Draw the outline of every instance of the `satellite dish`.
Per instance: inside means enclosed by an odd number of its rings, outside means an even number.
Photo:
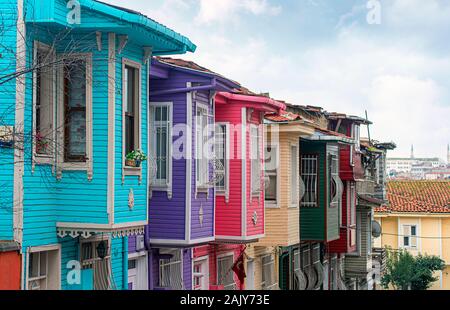
[[[372,221],[372,236],[375,238],[379,238],[381,236],[382,232],[382,228],[380,224],[376,221]]]

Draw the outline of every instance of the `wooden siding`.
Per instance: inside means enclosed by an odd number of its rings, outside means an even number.
[[[229,163],[230,167],[229,171],[230,175],[230,193],[229,200],[227,203],[224,196],[216,196],[216,236],[233,236],[237,237],[241,236],[242,222],[242,178],[241,141],[241,131],[239,130],[233,131],[233,126],[241,124],[241,115],[242,107],[239,105],[224,105],[216,104],[215,119],[216,122],[229,122],[231,126],[230,134],[232,137],[230,143],[231,151]]]
[[[0,200],[0,240],[13,240],[13,201],[14,179],[14,164],[13,149],[2,148],[0,151],[0,160],[1,164],[0,175],[0,185],[2,188],[2,194]],[[1,46],[9,47],[9,49],[0,48],[0,52],[2,56],[0,59],[0,71],[5,75],[11,74],[15,72],[16,64],[16,42],[17,0],[7,0],[0,3],[0,8],[2,12],[2,33],[0,37],[0,42]],[[2,122],[1,126],[14,126],[15,120],[16,80],[14,79],[0,86],[1,95],[0,98],[0,113]]]
[[[296,190],[291,187],[291,145],[299,145],[299,135],[294,133],[289,133],[281,132],[279,136],[279,173],[280,184],[277,189],[281,189],[279,195],[280,199],[279,204],[279,208],[265,208],[266,218],[266,228],[265,237],[258,242],[257,246],[288,246],[300,243],[300,234],[299,230],[300,212],[299,208],[291,208],[291,191]],[[265,143],[270,143],[270,141]]]
[[[350,277],[356,275],[367,274],[372,267],[372,256],[368,254],[368,248],[373,246],[367,238],[368,236],[367,232],[371,227],[370,218],[371,208],[358,207],[357,210],[358,215],[361,218],[360,223],[361,224],[358,228],[357,232],[359,236],[360,240],[360,247],[358,253],[354,255],[346,255],[345,264],[346,276]]]
[[[318,190],[318,207],[305,207],[301,206],[300,211],[300,237],[302,241],[324,241],[326,238],[325,234],[326,230],[325,205],[326,181],[326,144],[320,143],[313,143],[302,141],[300,147],[301,155],[318,155],[318,182],[317,186]]]

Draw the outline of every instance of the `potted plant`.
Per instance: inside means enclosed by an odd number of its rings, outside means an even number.
[[[40,132],[37,132],[36,135],[36,153],[38,154],[42,154],[46,153],[49,143],[46,138],[42,136]]]
[[[141,150],[136,150],[131,152],[126,155],[126,166],[133,167],[140,167],[142,162],[147,160],[147,157],[145,153]]]

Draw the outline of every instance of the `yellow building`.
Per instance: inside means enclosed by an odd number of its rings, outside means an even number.
[[[246,251],[247,263],[246,261],[247,275],[245,287],[249,289],[297,289],[298,281],[295,277],[295,271],[300,270],[300,236],[299,232],[300,182],[299,143],[300,137],[312,135],[314,131],[312,123],[303,121],[299,115],[286,112],[281,115],[266,116],[265,149],[266,156],[265,173],[266,180],[265,199],[265,237],[255,244],[250,245]]]
[[[390,205],[379,209],[375,212],[375,220],[379,222],[382,227],[382,234],[380,238],[375,239],[374,247],[378,248],[388,246],[394,249],[406,249],[414,255],[420,254],[434,255],[442,258],[446,263],[445,270],[436,274],[439,280],[433,284],[432,289],[439,290],[450,290],[450,181],[390,181],[387,186],[387,197]]]

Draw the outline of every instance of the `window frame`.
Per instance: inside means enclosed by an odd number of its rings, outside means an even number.
[[[266,162],[264,159],[264,176],[267,177],[274,176],[275,174],[277,184],[276,185],[276,199],[275,201],[269,200],[267,200],[265,195],[266,193],[266,189],[264,192],[264,203],[266,208],[270,209],[279,208],[281,207],[280,202],[281,204],[281,192],[280,194],[281,186],[280,167],[279,162],[280,164],[280,154],[279,149],[280,149],[278,144],[269,142],[271,143],[267,143],[264,147],[265,151],[266,154],[268,148],[275,149],[276,159],[276,169],[274,170],[267,170],[266,167]],[[273,154],[273,149],[272,152]]]
[[[49,279],[55,281],[57,289],[61,289],[61,244],[56,244],[54,245],[31,247],[26,251],[25,277],[25,290],[31,290],[29,285],[31,281],[37,281],[46,280],[46,286],[45,290],[49,290],[48,286],[49,276],[49,256],[50,252],[55,252],[53,253],[57,255],[56,260],[60,266],[53,269],[57,273],[52,276],[57,278],[55,279]],[[30,261],[30,256],[35,253],[39,253],[39,255],[46,252],[46,274],[43,276],[40,275],[36,277],[29,277],[30,267],[29,265]],[[39,265],[40,267],[40,260]]]
[[[149,121],[150,131],[151,153],[157,164],[156,151],[156,137],[154,115],[155,109],[159,107],[166,107],[168,110],[168,115],[167,128],[168,128],[166,145],[167,149],[167,163],[166,180],[165,184],[158,182],[157,175],[155,175],[155,179],[152,183],[151,189],[155,191],[166,191],[171,197],[172,187],[172,168],[173,162],[172,153],[173,135],[172,137],[173,129],[173,102],[151,102],[149,108],[150,123]]]
[[[319,170],[320,158],[319,154],[315,153],[310,153],[306,154],[301,154],[300,159],[300,175],[305,185],[305,193],[302,198],[299,205],[303,208],[320,208],[319,195],[319,187],[320,179]],[[314,189],[315,187],[315,196],[310,198],[314,198],[314,202],[308,202],[308,205],[305,205],[304,199],[307,197],[308,189],[307,182],[305,182],[303,164],[305,160],[315,160],[315,173],[308,173],[308,176],[315,176]]]
[[[261,257],[261,284],[262,290],[275,290],[278,284],[276,280],[275,259],[274,255],[270,254],[266,254]],[[270,271],[270,275],[271,277],[269,285],[266,285],[265,272],[267,267],[269,267]],[[264,262],[268,257],[271,260],[268,262]]]
[[[57,152],[57,162],[58,164],[57,175],[59,179],[62,175],[62,171],[86,171],[89,180],[91,180],[93,176],[93,114],[92,110],[93,102],[93,94],[92,96],[93,81],[92,53],[78,53],[74,54],[58,54],[56,58],[60,61],[70,58],[84,59],[86,66],[86,160],[82,162],[67,162],[65,159],[65,152]],[[65,117],[64,74],[64,65],[57,71],[58,87],[58,115],[57,122],[58,128],[57,132],[59,145],[65,145]]]
[[[262,191],[261,187],[262,167],[261,144],[261,136],[260,127],[256,124],[250,124],[250,183],[250,190],[252,198],[259,198]],[[255,146],[253,144],[255,136],[254,133],[256,129],[256,158],[253,158],[253,154]],[[258,174],[256,174],[259,178],[254,180],[256,171],[258,171]],[[257,167],[253,166],[258,163]],[[258,166],[260,169],[256,170]],[[259,184],[259,186],[256,185]]]
[[[300,171],[299,149],[299,144],[291,144],[290,147],[290,183],[290,200],[289,207],[293,209],[301,207],[300,206],[300,180],[301,176]],[[295,166],[297,173],[297,178],[293,177],[294,170],[292,166],[294,157],[292,156],[295,156]],[[296,184],[295,185],[297,186],[292,185],[294,180],[295,180]],[[295,189],[296,191],[296,195],[293,194]]]
[[[223,285],[225,290],[227,290],[227,287],[233,286],[233,290],[237,290],[238,286],[238,285],[235,278],[234,273],[231,269],[235,262],[235,256],[233,252],[229,252],[231,253],[221,254],[223,255],[218,255],[216,259],[216,264],[217,268],[216,269],[217,282],[218,286]],[[231,258],[231,264],[229,272],[230,273],[232,274],[233,282],[234,283],[225,284],[221,284],[220,281],[221,280],[220,276],[219,265],[220,267],[219,261],[221,260],[228,259]]]
[[[124,95],[128,89],[127,81],[125,77],[125,73],[128,66],[138,71],[135,76],[139,78],[137,84],[135,102],[135,113],[138,113],[137,118],[135,115],[134,132],[134,144],[135,150],[142,150],[142,80],[142,64],[127,58],[123,58],[122,61],[122,175],[123,173],[122,182],[124,182],[125,176],[139,176],[140,181],[142,177],[142,167],[132,167],[126,166],[126,121],[126,115],[125,108]]]
[[[210,174],[209,168],[210,158],[204,158],[205,154],[205,149],[211,149],[210,140],[211,138],[209,128],[210,123],[209,119],[210,113],[208,105],[197,102],[195,106],[195,174],[196,192],[208,192],[211,187],[209,184]],[[206,124],[202,123],[203,127],[201,133],[199,133],[198,122],[199,121],[198,112],[200,111],[206,112],[206,114],[201,114],[201,121],[206,116]],[[199,143],[199,138],[198,134],[201,134],[202,141]],[[202,153],[200,158],[198,157],[199,153]],[[201,165],[198,165],[199,161],[201,162]]]
[[[51,152],[45,154],[37,153],[36,149],[37,123],[37,116],[36,109],[37,111],[38,79],[38,74],[37,69],[33,70],[33,105],[32,109],[33,125],[33,143],[32,147],[33,163],[33,168],[35,163],[39,165],[49,165],[54,163],[56,143],[56,119],[55,115],[56,109],[56,99],[57,73],[56,68],[53,63],[51,66],[51,80],[52,78],[51,87],[52,85],[50,96],[51,100],[50,107],[51,111],[52,143]],[[56,62],[57,57],[56,52],[52,46],[46,44],[36,40],[34,41],[33,60],[33,65],[38,66],[38,60],[37,58],[39,50],[43,50],[51,56],[52,62]]]
[[[217,182],[215,185],[215,190],[216,196],[225,196],[228,202],[229,196],[229,192],[230,186],[229,182],[230,156],[230,122],[216,122],[215,126],[225,126],[224,136],[225,135],[223,143],[225,159],[224,160],[224,189],[217,189]],[[217,140],[217,127],[216,127],[214,139],[214,152],[216,152]],[[217,156],[215,160],[218,160]]]
[[[418,250],[419,248],[418,228],[418,224],[402,224],[402,230],[403,228],[402,237],[402,247],[406,249],[414,250]],[[405,234],[405,229],[408,228],[409,232],[409,234]],[[413,226],[415,230],[415,235],[412,234],[412,230]],[[412,240],[415,239],[415,245],[412,245]],[[405,240],[408,240],[408,245],[405,245]]]
[[[179,265],[180,272],[181,286],[183,286],[179,289],[184,289],[183,268],[183,250],[181,249],[170,249],[164,250],[160,249],[160,254],[166,254],[173,255],[175,256],[170,259],[159,259],[158,261],[158,265],[159,275],[158,284],[160,287],[169,288],[173,290],[177,288],[171,286],[172,284],[170,280],[171,280],[172,276],[168,279],[169,286],[163,286],[163,282],[164,282],[162,278],[164,274],[161,270],[166,267],[168,267],[170,273],[172,266],[177,265]],[[174,254],[179,254],[179,261],[178,259]],[[173,258],[177,258],[176,260]]]

